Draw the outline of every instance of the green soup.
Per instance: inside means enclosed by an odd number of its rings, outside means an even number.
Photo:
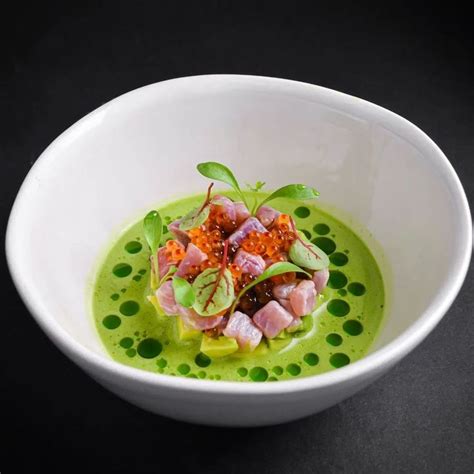
[[[200,352],[200,339],[184,341],[178,338],[177,317],[158,316],[153,306],[146,298],[150,293],[149,274],[149,250],[144,239],[141,221],[130,227],[116,240],[99,269],[93,293],[93,313],[98,333],[110,356],[117,361],[130,366],[162,374],[214,380],[247,381],[277,381],[318,374],[344,366],[361,358],[367,351],[374,340],[382,319],[384,303],[384,285],[377,263],[369,250],[357,235],[338,220],[314,206],[291,200],[278,199],[271,206],[294,217],[298,229],[330,256],[330,277],[327,288],[319,295],[317,308],[305,323],[307,329],[290,338],[269,340],[263,343],[252,353],[235,353],[226,357],[212,359]],[[182,216],[202,202],[203,195],[188,197],[159,208],[165,224]],[[162,242],[172,238],[165,225]],[[231,193],[226,193],[231,198],[236,197]]]

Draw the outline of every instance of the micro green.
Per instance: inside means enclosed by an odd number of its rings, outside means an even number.
[[[172,277],[177,270],[177,268],[175,265],[171,265],[168,271],[159,281],[158,287],[160,286],[166,281]]]
[[[207,219],[210,213],[211,190],[213,186],[213,183],[211,183],[208,188],[206,197],[202,205],[192,210],[187,214],[183,217],[179,225],[180,230],[186,231],[191,229],[196,228],[203,224]]]
[[[205,162],[197,164],[197,169],[199,173],[208,178],[218,181],[223,182],[231,186],[237,193],[248,208],[248,205],[245,197],[241,189],[237,180],[232,172],[229,168],[222,164],[217,162]]]
[[[205,177],[228,184],[235,190],[250,211],[248,202],[244,195],[238,182],[231,170],[223,164],[216,162],[206,162],[197,164],[197,170]],[[255,198],[255,204],[252,210],[252,214],[255,214],[261,206],[277,198],[284,198],[300,200],[305,200],[317,198],[320,194],[316,189],[302,184],[290,184],[277,189],[257,205],[257,198]],[[248,189],[255,193],[259,193],[266,183],[258,180],[254,185],[247,185]]]
[[[187,280],[183,278],[178,276],[174,276],[172,280],[172,284],[175,298],[176,302],[187,308],[192,307],[195,302],[195,295],[194,290],[191,284]]]
[[[158,211],[152,210],[144,217],[143,228],[145,239],[150,249],[154,273],[154,278],[152,278],[152,288],[156,289],[159,272],[159,267],[157,254],[161,241],[163,229],[162,219]]]
[[[215,315],[229,307],[234,299],[234,289],[232,273],[226,268],[229,243],[227,239],[225,243],[222,261],[218,268],[209,268],[200,273],[194,281],[192,286],[195,294],[195,301],[192,308],[200,315],[206,317]]]
[[[256,211],[263,205],[275,199],[280,198],[284,198],[300,200],[305,200],[317,198],[319,196],[319,192],[314,188],[307,186],[303,184],[289,184],[278,189],[271,194],[260,203],[257,208]]]
[[[289,258],[296,264],[302,267],[313,270],[321,270],[329,266],[329,259],[325,252],[315,245],[307,240],[304,234],[296,229],[293,219],[291,219],[291,227],[296,236],[296,240],[291,245],[289,252]]]

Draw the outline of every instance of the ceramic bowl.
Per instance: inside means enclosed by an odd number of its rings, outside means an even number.
[[[345,399],[374,381],[410,352],[430,333],[451,305],[465,277],[471,253],[471,219],[465,194],[454,170],[437,145],[417,127],[392,112],[355,97],[305,83],[263,77],[220,75],[183,78],[150,85],[126,94],[100,107],[67,130],[47,148],[31,169],[20,190],[11,213],[6,240],[8,264],[16,286],[33,317],[58,348],[98,382],[122,398],[149,411],[181,420],[212,425],[251,426],[281,423],[313,414]],[[118,364],[107,355],[95,330],[90,311],[90,289],[97,263],[112,238],[126,225],[142,217],[154,204],[171,196],[202,191],[204,181],[195,171],[195,163],[211,160],[225,162],[246,183],[262,177],[275,187],[291,182],[304,182],[317,187],[321,193],[320,205],[331,210],[362,235],[369,233],[380,261],[389,299],[383,328],[368,356],[343,368],[320,375],[271,383],[231,382],[188,379],[157,374]]]

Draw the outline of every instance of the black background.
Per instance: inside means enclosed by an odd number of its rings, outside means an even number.
[[[150,2],[93,3],[43,2],[2,7],[0,131],[2,234],[17,188],[39,154],[55,137],[89,111],[120,94],[143,85],[175,77],[211,73],[235,73],[274,76],[315,83],[367,99],[401,114],[422,128],[438,143],[456,168],[471,202],[474,197],[474,48],[470,16],[452,2],[444,10],[399,3],[396,9],[382,2],[371,8],[340,3],[287,4],[279,8],[275,2]],[[0,445],[0,472],[44,472],[88,467],[89,472],[165,472],[166,458],[174,462],[174,472],[244,473],[375,472],[474,472],[474,307],[472,269],[456,302],[430,337],[385,377],[352,398],[320,414],[291,424],[261,429],[226,430],[186,425],[146,413],[110,395],[64,357],[48,340],[32,320],[18,296],[3,264],[2,279],[1,387],[2,429],[4,441]],[[436,271],[435,262],[427,262],[427,271]]]

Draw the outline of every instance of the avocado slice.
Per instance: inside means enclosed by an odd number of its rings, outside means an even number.
[[[201,331],[193,329],[184,323],[181,317],[177,317],[177,321],[178,335],[179,339],[185,341],[199,338],[202,335]]]
[[[239,347],[237,342],[235,338],[231,338],[224,336],[220,336],[217,338],[212,338],[206,335],[203,335],[201,346],[200,350],[209,357],[214,358],[224,357],[237,351]]]
[[[232,354],[232,357],[235,358],[244,359],[250,356],[253,357],[258,357],[266,354],[269,350],[267,344],[262,340],[256,348],[252,351],[251,352],[245,351],[240,350],[240,351]]]
[[[292,340],[291,336],[283,339],[276,339],[276,338],[268,340],[268,345],[271,350],[278,351],[289,345]]]
[[[167,315],[166,314],[163,309],[160,305],[155,295],[150,295],[148,296],[147,297],[148,301],[153,305],[158,315],[163,316]]]
[[[288,339],[290,336],[290,335],[284,328],[278,335],[273,338],[273,339],[278,340]]]

